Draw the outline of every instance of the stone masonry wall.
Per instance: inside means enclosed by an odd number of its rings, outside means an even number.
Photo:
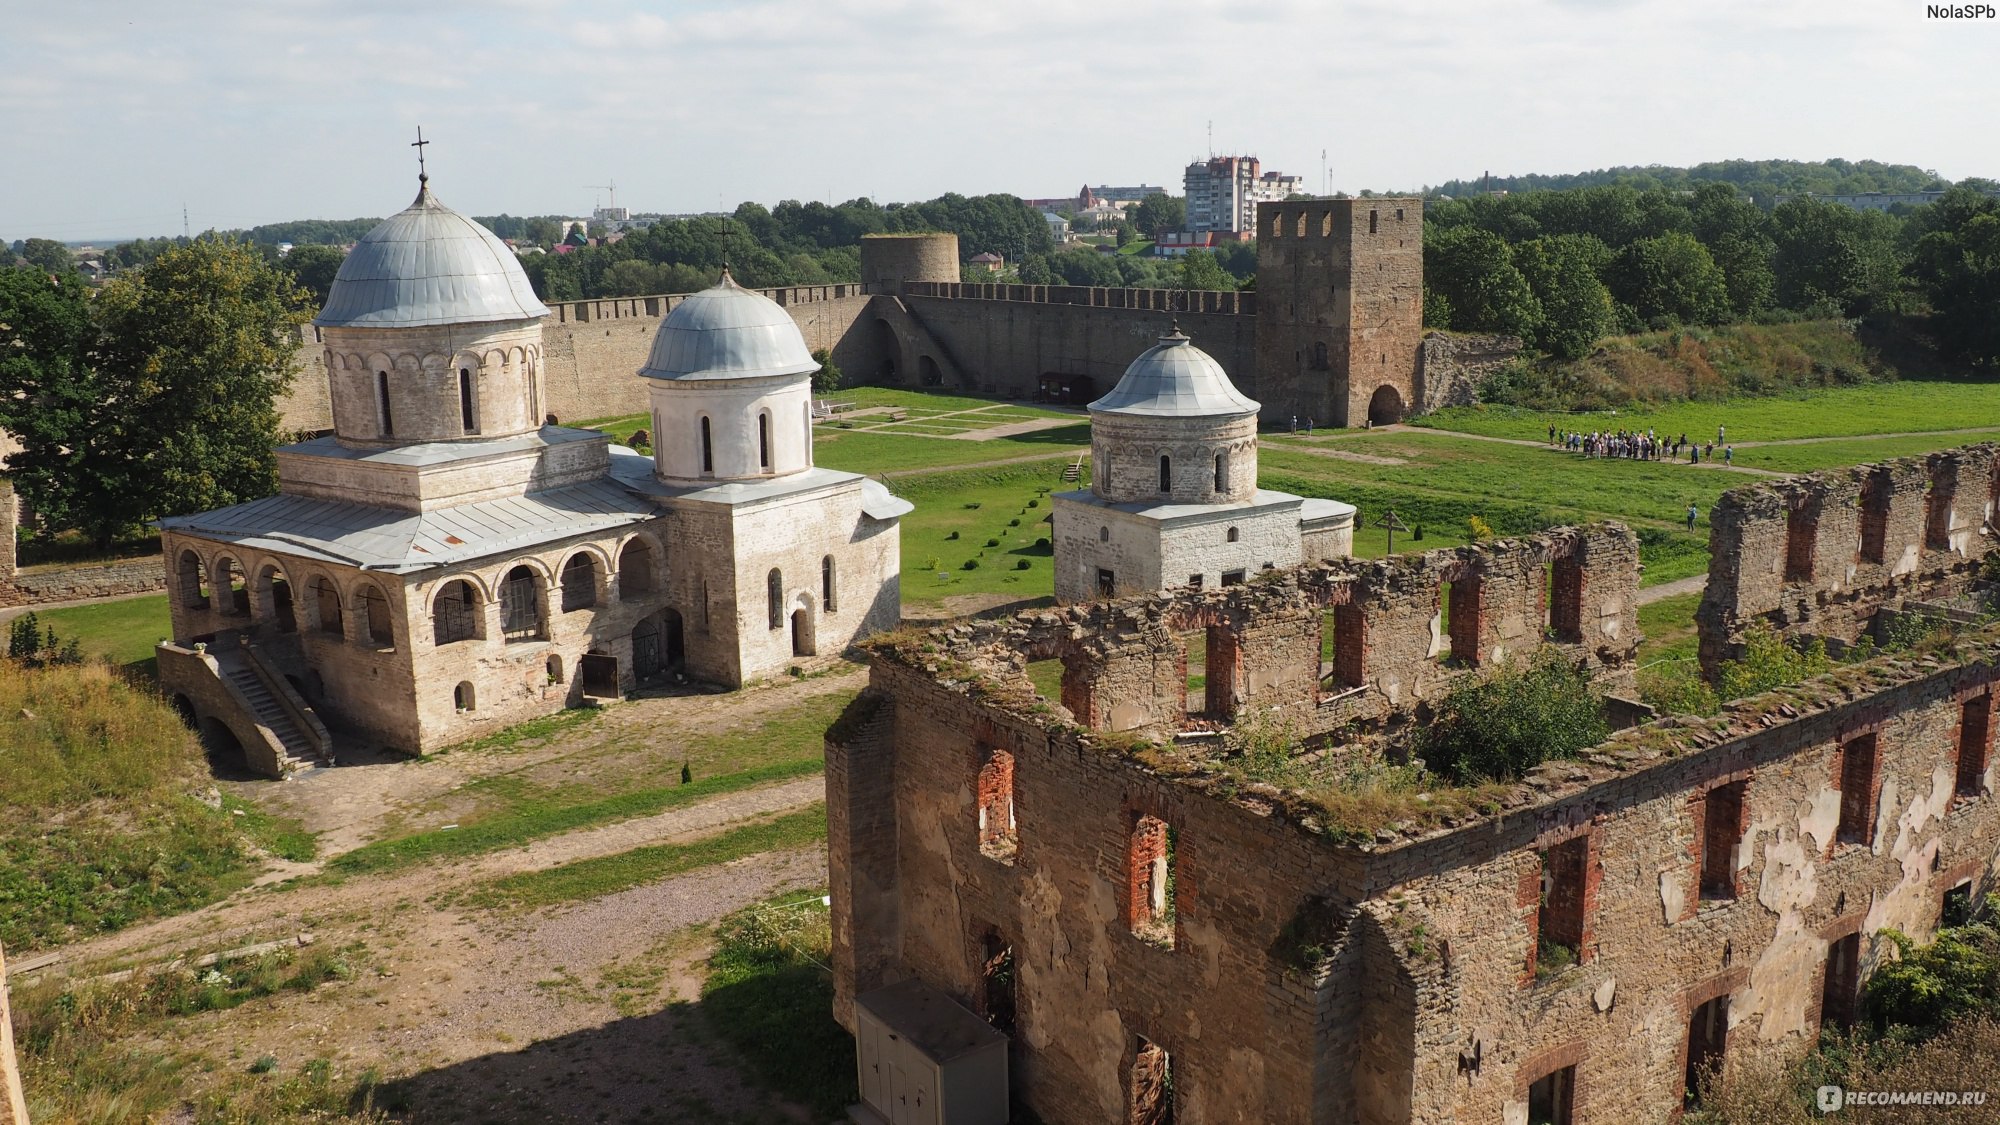
[[[1504,335],[1470,335],[1433,331],[1424,336],[1419,355],[1417,387],[1412,413],[1429,413],[1446,407],[1472,405],[1478,401],[1477,388],[1482,381],[1517,355],[1525,345],[1521,338]]]
[[[0,585],[0,605],[28,605],[100,597],[118,597],[162,590],[166,584],[160,557],[150,556],[102,564],[68,565],[51,564],[17,571],[9,585]]]
[[[1726,492],[1711,510],[1710,577],[1699,611],[1702,667],[1710,671],[1739,650],[1741,632],[1760,621],[1784,633],[1822,636],[1849,643],[1869,632],[1878,610],[1925,598],[1949,596],[1964,588],[1996,543],[1995,510],[2000,501],[2000,446],[1989,443],[1754,485]]]

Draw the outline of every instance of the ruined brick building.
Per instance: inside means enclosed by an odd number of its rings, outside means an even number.
[[[316,324],[331,380],[332,434],[278,449],[279,495],[162,521],[174,639],[158,648],[161,685],[191,721],[240,745],[250,767],[275,776],[330,754],[330,727],[397,750],[423,752],[676,672],[732,687],[850,643],[899,621],[899,518],[911,508],[874,480],[813,465],[810,377],[819,367],[785,310],[730,280],[676,302],[658,324],[637,379],[651,407],[653,457],[611,444],[607,435],[549,422],[542,323],[546,315],[512,252],[486,229],[443,206],[424,185],[412,206],[378,226],[346,257]]]
[[[850,380],[893,385],[926,386],[1084,404],[1109,390],[1132,359],[1179,324],[1223,365],[1261,408],[1266,425],[1311,417],[1321,426],[1379,424],[1433,407],[1461,392],[1456,359],[1446,357],[1433,373],[1422,318],[1422,205],[1414,196],[1268,202],[1258,206],[1258,291],[1231,293],[1035,285],[961,284],[957,238],[949,234],[871,236],[861,240],[861,282],[765,290],[791,316],[811,349],[827,349]],[[543,327],[544,411],[568,421],[643,412],[647,397],[628,377],[650,351],[654,329],[682,296],[647,296],[555,304]],[[320,339],[309,339],[301,350],[300,376],[281,406],[287,428],[304,431],[330,427],[333,410]]]
[[[1737,491],[1717,506],[1712,578],[1701,616],[1704,652],[1727,653],[1755,621],[1852,640],[1902,613],[1960,614],[1965,629],[1948,647],[1880,654],[1807,682],[1728,704],[1717,717],[1652,716],[1624,696],[1636,651],[1637,542],[1612,524],[1371,562],[1343,561],[1277,571],[1242,586],[1106,601],[899,636],[878,646],[869,688],[827,736],[837,1017],[851,1028],[892,982],[963,1005],[1010,1035],[1013,1101],[1056,1123],[1666,1122],[1677,1118],[1692,1074],[1760,1052],[1802,1053],[1821,1026],[1846,1022],[1892,926],[1921,939],[1992,887],[2000,835],[1991,750],[2000,631],[1969,618],[1980,561],[1993,558],[2000,480],[1990,445]],[[1393,765],[1408,733],[1458,678],[1547,643],[1600,681],[1620,730],[1603,743],[1503,786],[1397,792]],[[862,1085],[871,1097],[924,1098],[935,1091],[869,1083],[882,1058],[863,1042]],[[1200,647],[1204,689],[1190,697],[1188,652]]]

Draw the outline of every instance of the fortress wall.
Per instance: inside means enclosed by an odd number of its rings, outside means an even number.
[[[1237,312],[1178,312],[1164,298],[1155,305],[1141,305],[1144,295],[1157,294],[1169,298],[1190,296],[1176,291],[1067,289],[1107,299],[1138,294],[1131,304],[1058,303],[1015,299],[979,299],[910,295],[915,286],[907,286],[903,302],[949,355],[945,357],[965,373],[966,389],[1034,398],[1043,373],[1090,376],[1096,397],[1110,389],[1133,359],[1178,325],[1199,347],[1216,358],[1242,390],[1255,397],[1254,359],[1255,317]],[[1067,287],[949,286],[959,290],[997,289],[1065,291]],[[1197,297],[1248,298],[1247,294],[1193,294]],[[916,374],[906,374],[905,382],[920,383]]]

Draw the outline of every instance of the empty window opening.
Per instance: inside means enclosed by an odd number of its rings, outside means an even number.
[[[1528,1125],[1572,1125],[1576,1069],[1574,1065],[1554,1071],[1531,1083],[1528,1090]]]
[[[1226,536],[1226,541],[1230,543],[1235,543],[1240,541],[1240,529],[1232,526],[1227,529]]]
[[[468,681],[462,681],[454,688],[454,702],[456,710],[462,713],[476,710],[476,692],[473,684]]]
[[[995,930],[989,930],[981,941],[980,999],[983,1016],[990,1025],[1004,1034],[1013,1035],[1016,1027],[1015,968],[1013,947]]]
[[[1477,664],[1482,656],[1480,642],[1483,625],[1483,583],[1478,577],[1465,577],[1448,584],[1448,592],[1442,600],[1443,616],[1440,627],[1447,629],[1448,651],[1452,658],[1464,664]]]
[[[433,606],[433,622],[434,644],[441,645],[474,638],[478,632],[478,600],[476,592],[469,582],[461,579],[450,582],[439,592]]]
[[[565,683],[565,672],[563,658],[558,654],[552,654],[547,657],[545,668],[548,682],[553,685],[560,685]]]
[[[1789,582],[1808,582],[1813,580],[1818,518],[1817,508],[1800,506],[1792,508],[1787,513],[1787,531],[1785,565],[1785,580]]]
[[[758,422],[759,444],[759,463],[761,468],[767,471],[771,468],[770,427],[770,418],[768,412],[759,414]]]
[[[1240,585],[1245,582],[1248,573],[1243,568],[1222,572],[1220,577],[1221,583],[1224,587]]]
[[[1097,595],[1102,598],[1109,598],[1115,595],[1115,574],[1111,569],[1103,568],[1097,568]]]
[[[1351,605],[1341,605],[1323,613],[1321,624],[1321,673],[1323,689],[1342,691],[1360,687],[1364,682],[1364,659],[1365,619],[1361,608]]]
[[[816,639],[811,611],[802,606],[791,614],[791,632],[792,652],[794,656],[816,656]]]
[[[1214,482],[1214,492],[1219,493],[1226,493],[1229,487],[1228,478],[1228,453],[1219,453],[1215,455]]]
[[[1835,839],[1837,843],[1867,845],[1873,842],[1879,758],[1877,735],[1871,733],[1856,738],[1843,745],[1840,752],[1839,781],[1841,794],[1840,813]]]
[[[1108,542],[1110,537],[1108,526],[1101,526],[1098,537],[1100,542]]]
[[[1951,547],[1950,536],[1953,504],[1955,497],[1955,473],[1940,473],[1932,478],[1926,502],[1926,512],[1924,536],[1926,549],[1947,550]]]
[[[1163,454],[1159,459],[1159,491],[1163,494],[1171,493],[1172,487],[1171,457]]]
[[[388,437],[394,436],[393,418],[388,377],[386,372],[377,372],[377,393],[381,436]]]
[[[1722,995],[1695,1008],[1690,1017],[1687,1045],[1687,1060],[1685,1078],[1685,1103],[1691,1107],[1701,1105],[1701,1089],[1705,1082],[1712,1083],[1722,1070],[1727,1039],[1729,998]]]
[[[1141,1037],[1137,1041],[1137,1047],[1131,1074],[1131,1103],[1128,1125],[1174,1125],[1174,1084],[1170,1055],[1161,1047]]]
[[[361,593],[361,600],[370,642],[385,647],[392,646],[394,642],[389,603],[379,588],[369,585]]]
[[[1534,964],[1537,979],[1550,976],[1581,961],[1584,952],[1587,908],[1586,874],[1589,862],[1589,836],[1580,835],[1541,853],[1541,895],[1537,921],[1537,943]]]
[[[297,627],[292,593],[287,579],[272,572],[267,572],[270,576],[268,580],[271,610],[278,631],[282,633],[291,633],[296,631]]]
[[[1878,472],[1870,477],[1861,494],[1859,523],[1860,535],[1859,551],[1862,561],[1878,564],[1884,562],[1892,482],[1887,474]]]
[[[232,560],[225,557],[217,561],[214,578],[214,588],[222,594],[224,611],[233,615],[247,615],[250,610],[249,592],[242,569]]]
[[[330,580],[323,577],[315,577],[311,583],[318,628],[321,633],[340,637],[344,632],[342,611],[338,592]]]
[[[1404,221],[1404,209],[1398,208],[1395,212],[1396,221],[1400,222]]]
[[[767,627],[773,630],[782,628],[784,624],[784,586],[780,569],[774,568],[767,573]]]
[[[1972,881],[1968,878],[1947,889],[1942,899],[1939,923],[1940,928],[1950,928],[1968,925],[1973,919]]]
[[[1744,828],[1746,781],[1711,788],[1703,799],[1702,846],[1699,894],[1702,899],[1734,899],[1737,894],[1737,854]]]
[[[1854,1023],[1858,990],[1861,934],[1856,932],[1831,942],[1828,946],[1823,974],[1820,1008],[1820,1026],[1845,1029]]]
[[[597,571],[594,559],[587,554],[580,554],[574,556],[565,564],[561,574],[561,604],[563,612],[570,612],[590,607],[596,604]]]
[[[1582,619],[1583,569],[1580,561],[1572,556],[1555,559],[1550,568],[1549,629],[1552,639],[1566,643],[1581,643],[1583,639]]]
[[[699,420],[699,433],[701,472],[707,474],[714,472],[714,465],[711,420],[705,416]]]
[[[642,539],[634,539],[626,544],[620,552],[618,566],[618,578],[621,597],[650,593],[654,587],[653,574],[653,552],[649,543]]]
[[[1369,217],[1369,231],[1370,235],[1378,233],[1379,225],[1379,211],[1371,209]]]
[[[1955,795],[1964,798],[1976,798],[1984,792],[1985,778],[1992,739],[1991,720],[1993,693],[1989,692],[1965,700],[1961,705],[1961,717],[1956,756],[1956,770]]]
[[[1188,579],[1188,585],[1191,590],[1201,590],[1204,585],[1204,575],[1200,574],[1191,574]]]
[[[209,603],[205,569],[199,556],[189,549],[179,556],[177,573],[183,607],[191,608],[206,608]]]
[[[459,372],[459,389],[462,431],[469,436],[479,434],[479,426],[475,407],[473,379],[471,370],[462,368]]]
[[[500,594],[503,638],[508,643],[535,640],[542,636],[541,611],[538,577],[533,569],[524,565],[512,568],[502,583]]]
[[[1170,950],[1175,944],[1176,909],[1174,879],[1175,833],[1163,819],[1141,813],[1135,819],[1128,847],[1128,915],[1132,933],[1151,944]]]
[[[1010,751],[992,747],[976,778],[978,837],[981,852],[990,858],[1009,865],[1013,864],[1018,845],[1014,806],[1015,758]]]
[[[831,554],[823,556],[821,568],[822,586],[822,603],[826,612],[831,613],[837,612],[836,563]]]

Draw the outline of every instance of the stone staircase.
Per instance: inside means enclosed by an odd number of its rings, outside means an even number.
[[[330,739],[307,705],[275,672],[264,666],[254,649],[233,647],[210,651],[215,660],[215,674],[230,690],[230,694],[246,708],[252,725],[270,733],[268,742],[275,744],[280,775],[292,775],[330,763]]]
[[[1062,481],[1070,483],[1080,482],[1081,477],[1081,467],[1086,456],[1080,453],[1076,458],[1075,462],[1065,468],[1062,475]]]

